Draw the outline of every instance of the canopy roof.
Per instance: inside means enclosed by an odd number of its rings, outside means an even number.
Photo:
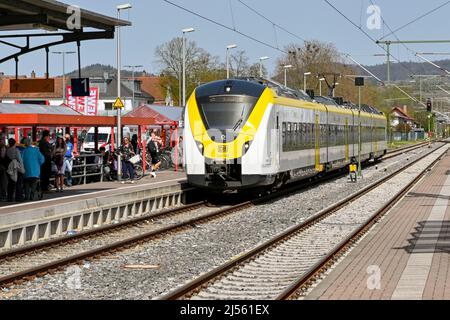
[[[27,30],[34,29],[57,30],[59,29],[68,30],[67,23],[68,18],[71,16],[70,5],[58,1],[50,0],[0,0],[0,30]],[[127,26],[132,24],[128,21],[120,20],[80,8],[81,20],[81,28],[92,28],[104,30],[112,30],[117,26]]]
[[[125,115],[124,118],[143,117],[148,118],[152,118],[155,120],[155,124],[159,124],[178,125],[178,123],[182,118],[182,112],[183,108],[179,107],[175,107],[154,105],[141,105],[141,106],[130,112]]]
[[[75,127],[104,126],[116,127],[116,117],[108,116],[87,116],[79,113],[66,106],[44,106],[38,105],[12,104],[0,103],[0,126],[5,126],[28,127],[32,126],[41,127],[50,127],[48,126],[64,127],[68,126]],[[132,117],[126,118],[122,117],[122,125],[151,125],[155,124],[155,119],[148,117]]]

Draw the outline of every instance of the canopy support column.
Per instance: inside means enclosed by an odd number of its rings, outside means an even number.
[[[32,142],[37,142],[37,127],[35,126],[32,127],[31,138]]]
[[[94,127],[94,153],[97,153],[98,151],[98,127],[96,127],[98,126]]]
[[[175,126],[175,171],[178,172],[178,161],[179,153],[178,155],[179,146],[178,129],[178,128],[179,127]]]
[[[111,132],[110,137],[111,135],[110,148],[111,150],[109,151],[114,152],[115,150],[115,140],[114,131],[114,127],[111,127]]]

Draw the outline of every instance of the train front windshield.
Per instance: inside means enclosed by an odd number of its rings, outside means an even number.
[[[217,129],[222,131],[229,130],[236,130],[244,124],[251,112],[254,106],[254,102],[207,102],[200,104],[200,109],[203,114],[205,125],[208,129]]]

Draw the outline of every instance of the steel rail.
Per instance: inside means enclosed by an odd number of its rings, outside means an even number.
[[[287,239],[319,222],[372,190],[396,176],[429,155],[429,152],[414,161],[401,168],[397,171],[387,176],[382,178],[334,204],[329,207],[322,210],[313,216],[300,223],[289,228],[283,232],[265,242],[246,252],[240,254],[234,258],[227,262],[191,281],[159,297],[160,300],[173,300],[188,297],[208,285],[208,283],[222,277],[241,264],[252,260],[269,248]]]
[[[30,245],[26,245],[0,252],[0,261],[10,257],[17,256],[62,244],[67,243],[105,233],[153,219],[183,213],[206,205],[206,201],[200,201],[194,203],[169,209],[162,210],[153,214],[149,214],[127,220],[121,221],[115,224],[110,224],[87,230],[85,230],[73,235],[69,235],[39,242]]]
[[[316,278],[330,267],[341,256],[346,252],[380,219],[394,206],[420,181],[424,175],[436,165],[442,158],[442,154],[428,166],[406,186],[400,191],[387,203],[369,218],[358,228],[341,242],[324,257],[319,261],[305,273],[296,280],[285,290],[276,297],[276,300],[285,300],[293,298],[299,295],[299,291],[301,291]]]
[[[264,196],[256,200],[246,201],[236,205],[222,209],[166,227],[136,236],[132,237],[74,255],[16,273],[0,277],[0,287],[6,286],[25,278],[32,277],[59,269],[64,266],[105,254],[109,252],[127,248],[164,234],[189,227],[195,224],[207,222],[213,219],[238,211],[242,210],[258,203],[263,203],[313,186],[341,175],[343,170],[337,170],[333,173],[316,180],[304,181],[300,185],[288,186],[278,192]],[[206,205],[206,201],[201,201],[195,203],[143,216],[120,222],[116,224],[107,225],[81,232],[77,234],[49,240],[26,246],[21,247],[3,252],[0,252],[0,261],[29,254],[41,250],[65,244],[69,244],[82,239],[97,236],[153,219],[186,212],[200,207]]]

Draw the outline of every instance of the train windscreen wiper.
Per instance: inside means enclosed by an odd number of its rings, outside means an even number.
[[[242,110],[241,115],[239,119],[236,123],[233,128],[233,131],[235,131],[240,125],[243,121],[243,117],[245,109],[245,107],[243,107]]]

